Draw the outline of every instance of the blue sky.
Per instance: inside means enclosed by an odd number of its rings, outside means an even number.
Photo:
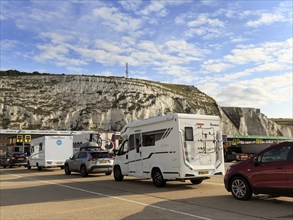
[[[214,98],[220,106],[232,106],[260,108],[262,113],[275,118],[293,117],[292,41],[292,1],[261,0],[257,1],[247,0],[240,1],[234,0],[182,0],[162,1],[132,0],[114,1],[60,0],[54,1],[0,0],[1,40],[1,70],[15,69],[20,71],[54,73],[112,76],[125,76],[125,63],[129,65],[129,77],[179,84],[193,85]]]

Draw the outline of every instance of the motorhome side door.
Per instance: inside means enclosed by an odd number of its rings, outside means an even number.
[[[128,153],[129,161],[129,174],[135,176],[139,177],[142,176],[143,171],[142,168],[143,170],[142,162],[143,164],[142,157],[142,142],[141,133],[138,133],[130,135],[129,139],[130,143],[129,148],[129,155]]]
[[[120,165],[121,170],[123,175],[129,175],[129,155],[128,157],[129,151],[129,140],[125,140],[120,146],[117,154],[115,158],[115,163]]]
[[[143,174],[143,166],[142,149],[143,151],[142,144],[142,135],[141,133],[137,133],[136,135],[135,133],[135,146],[136,150],[135,148],[136,165],[136,175],[138,176],[142,176]]]

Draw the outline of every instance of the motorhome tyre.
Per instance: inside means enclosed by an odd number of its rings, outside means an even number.
[[[124,177],[122,174],[121,170],[119,166],[115,166],[114,169],[114,177],[115,181],[122,181]]]
[[[166,180],[164,179],[162,174],[159,168],[155,168],[152,173],[153,184],[157,187],[164,187],[166,184]]]
[[[29,160],[27,163],[27,169],[29,169],[30,171],[31,168]]]
[[[42,166],[39,166],[38,162],[36,165],[37,166],[37,170],[40,171],[42,170]]]

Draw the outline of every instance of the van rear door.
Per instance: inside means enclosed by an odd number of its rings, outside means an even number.
[[[223,154],[223,150],[221,142],[221,134],[219,130],[219,123],[213,123],[209,122],[197,122],[192,126],[184,127],[184,145],[185,157],[186,161],[192,165],[195,170],[199,170],[199,175],[211,175],[217,172],[217,168],[223,163],[222,158]]]

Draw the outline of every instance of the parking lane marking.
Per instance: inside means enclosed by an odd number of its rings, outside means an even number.
[[[194,218],[206,220],[212,220],[212,219],[201,216],[179,211],[172,209],[162,207],[154,205],[152,205],[136,201],[119,197],[91,191],[79,188],[53,182],[44,180],[39,180],[31,177],[27,177],[19,175],[14,174],[7,172],[0,171],[0,172],[8,174],[19,178],[23,178],[30,179],[35,181],[52,185],[54,185],[66,188],[91,194],[96,195],[102,196],[106,197],[123,201],[130,203],[136,204],[157,209],[169,212],[171,212],[182,215]]]

